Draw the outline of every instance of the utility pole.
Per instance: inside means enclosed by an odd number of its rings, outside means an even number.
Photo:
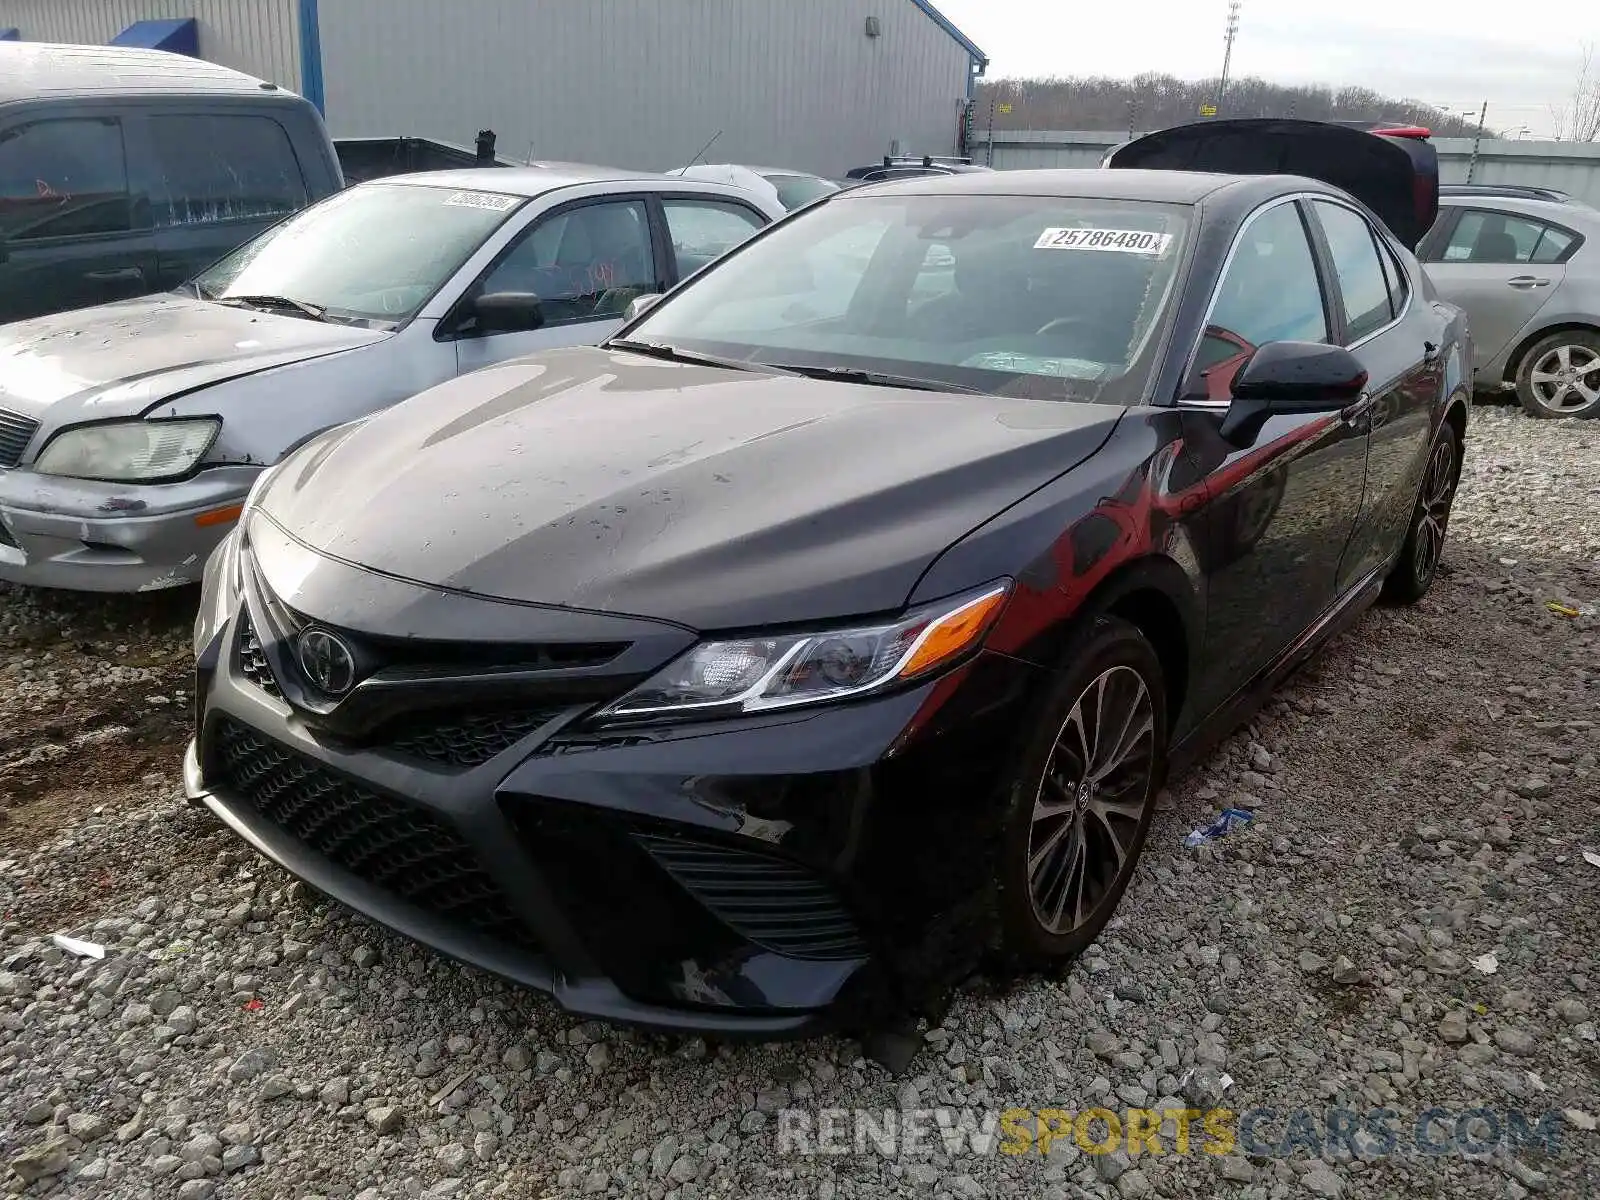
[[[1488,101],[1486,99],[1480,108],[1477,128],[1470,156],[1466,182],[1470,184],[1474,182],[1475,169],[1479,154],[1480,145],[1483,135]]]
[[[1223,97],[1227,84],[1231,60],[1231,53],[1238,30],[1241,0],[1229,0],[1228,15],[1225,32],[1225,52],[1214,106],[1220,114]]]
[[[986,165],[993,167],[994,151],[994,139],[996,106],[998,97],[998,87],[991,89],[991,99],[988,116],[988,134],[986,144]]]

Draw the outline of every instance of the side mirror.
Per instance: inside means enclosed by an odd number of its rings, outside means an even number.
[[[471,311],[477,320],[477,333],[531,332],[544,326],[544,316],[540,299],[532,293],[505,292],[481,295],[473,302]]]
[[[1369,379],[1360,361],[1345,348],[1307,342],[1280,341],[1262,345],[1242,366],[1232,385],[1232,402],[1219,433],[1226,439],[1237,444],[1250,444],[1271,416],[1335,411],[1359,398]]]
[[[624,311],[623,318],[624,323],[630,323],[640,317],[662,299],[662,293],[647,293],[636,297],[629,302]]]

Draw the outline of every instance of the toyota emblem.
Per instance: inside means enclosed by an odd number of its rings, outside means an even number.
[[[356,667],[353,653],[348,645],[337,636],[325,630],[313,628],[301,633],[298,639],[297,652],[299,664],[307,679],[322,692],[336,696],[347,692],[355,683]]]

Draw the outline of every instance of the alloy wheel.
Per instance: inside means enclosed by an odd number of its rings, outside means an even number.
[[[1100,672],[1078,695],[1054,741],[1035,795],[1027,849],[1027,876],[1034,917],[1047,932],[1060,936],[1086,924],[1128,865],[1150,791],[1155,759],[1154,707],[1145,679],[1132,667],[1117,665]]]
[[[1415,540],[1415,574],[1418,580],[1429,581],[1437,568],[1441,557],[1456,484],[1452,443],[1447,439],[1441,439],[1435,446],[1429,460],[1421,494],[1417,533]]]
[[[1586,346],[1577,344],[1563,344],[1553,348],[1535,362],[1528,377],[1531,388],[1541,404],[1554,414],[1575,413],[1600,402],[1600,353]]]

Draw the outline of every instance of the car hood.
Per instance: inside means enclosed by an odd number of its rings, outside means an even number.
[[[898,609],[939,552],[1031,491],[1082,461],[1104,443],[1122,410],[1106,406],[909,391],[668,362],[599,347],[544,354],[465,376],[312,443],[286,462],[263,489],[259,508],[294,538],[325,555],[426,585],[521,602],[670,620],[700,630],[824,620]]]
[[[36,418],[49,414],[53,424],[122,416],[137,416],[164,399],[234,378],[382,340],[387,333],[222,305],[182,296],[163,294],[0,325],[0,407]]]
[[[1308,120],[1264,118],[1208,121],[1177,126],[1141,137],[1116,148],[1104,162],[1110,168],[1165,169],[1242,174],[1290,174],[1317,179],[1351,194],[1379,216],[1408,248],[1414,251],[1437,217],[1439,177],[1437,150],[1428,140]]]

